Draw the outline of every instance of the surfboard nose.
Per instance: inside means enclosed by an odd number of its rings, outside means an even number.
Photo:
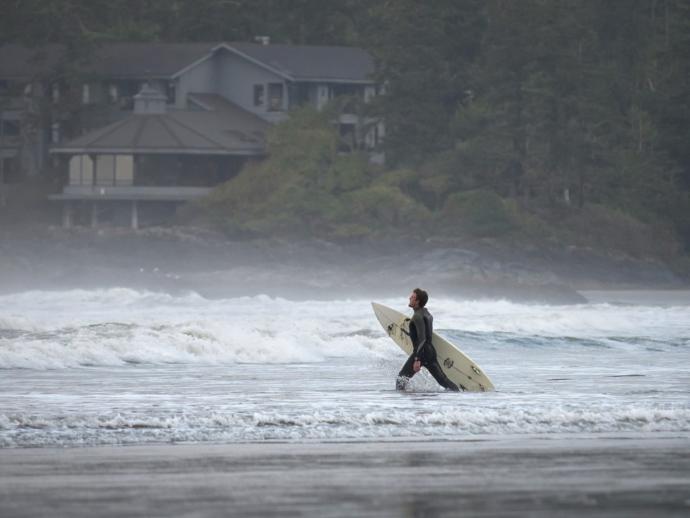
[[[371,303],[375,316],[381,325],[385,328],[388,324],[390,319],[385,317],[387,308],[383,305],[375,302],[371,302]]]

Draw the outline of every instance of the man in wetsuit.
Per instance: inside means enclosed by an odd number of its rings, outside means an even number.
[[[396,390],[405,390],[410,379],[424,366],[441,386],[452,391],[459,391],[458,386],[448,379],[438,363],[435,350],[432,343],[433,323],[433,317],[425,307],[428,300],[427,292],[419,288],[415,288],[409,298],[409,305],[414,311],[409,327],[409,333],[413,346],[413,352],[407,360],[398,375],[396,382]]]

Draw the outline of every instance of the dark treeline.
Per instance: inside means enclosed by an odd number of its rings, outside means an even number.
[[[178,41],[251,41],[256,35],[270,36],[275,43],[357,45],[373,53],[386,95],[378,97],[373,107],[386,118],[386,155],[391,168],[415,170],[414,178],[401,185],[404,193],[433,213],[448,209],[448,203],[470,203],[466,193],[484,193],[471,203],[482,205],[498,198],[522,214],[549,224],[556,217],[568,220],[595,207],[674,234],[686,249],[690,249],[690,0],[337,0],[6,0],[0,23],[1,40],[27,43],[62,42],[75,49],[111,40]],[[581,235],[603,220],[584,218]]]

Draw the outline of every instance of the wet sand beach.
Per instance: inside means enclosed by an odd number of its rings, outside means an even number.
[[[214,444],[189,444],[121,447],[0,449],[0,514],[3,518],[49,516],[55,517],[232,516],[431,516],[611,516],[630,517],[687,516],[690,506],[690,438],[680,433],[650,437],[507,437],[486,440],[417,441]]]

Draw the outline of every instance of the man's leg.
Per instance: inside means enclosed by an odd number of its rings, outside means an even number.
[[[435,349],[429,344],[423,349],[424,353],[423,364],[438,383],[443,387],[452,391],[458,391],[462,388],[463,391],[465,387],[459,387],[449,380],[438,363]]]
[[[454,391],[465,390],[462,386],[460,388],[451,381],[446,375],[441,368],[436,360],[434,361],[426,365],[425,365],[427,369],[437,382],[443,387],[449,390]]]
[[[397,377],[396,382],[396,390],[405,390],[409,381],[415,374],[413,366],[415,359],[415,354],[413,353],[407,360],[401,369]]]

